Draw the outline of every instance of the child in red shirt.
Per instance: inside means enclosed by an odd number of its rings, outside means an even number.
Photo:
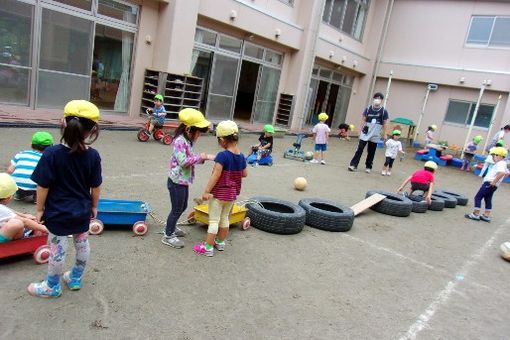
[[[411,188],[409,188],[407,192],[403,192],[405,196],[411,196],[414,191],[423,191],[423,196],[430,206],[431,200],[431,193],[432,195],[435,180],[434,173],[437,168],[437,164],[432,161],[427,161],[424,165],[424,169],[416,171],[404,181],[398,189],[398,193],[401,193],[407,183],[411,182]]]

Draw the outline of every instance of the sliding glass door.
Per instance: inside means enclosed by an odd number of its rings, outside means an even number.
[[[232,110],[233,100],[238,68],[239,60],[240,59],[224,55],[216,54],[214,56],[212,75],[208,98],[207,111],[207,117],[216,120],[230,119]]]
[[[259,82],[257,92],[255,108],[255,112],[253,116],[253,121],[260,123],[272,123],[276,102],[281,71],[278,69],[262,65],[259,77]]]

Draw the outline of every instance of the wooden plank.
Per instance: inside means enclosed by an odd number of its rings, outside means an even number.
[[[378,203],[384,199],[386,198],[386,196],[378,193],[375,193],[369,197],[357,203],[350,208],[354,211],[354,215],[356,216],[365,210]]]

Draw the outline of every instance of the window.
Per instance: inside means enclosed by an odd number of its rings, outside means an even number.
[[[322,20],[332,26],[348,34],[357,40],[361,40],[366,15],[368,7],[368,0],[326,0]]]
[[[137,23],[138,10],[138,6],[125,3],[119,1],[109,0],[98,0],[98,13],[106,16],[126,22],[133,24]]]
[[[492,16],[472,16],[471,23],[466,42],[468,44],[496,47],[510,47],[510,17]]]
[[[195,42],[206,44],[211,46],[215,46],[216,45],[216,41],[217,35],[216,33],[205,30],[198,28],[197,27],[195,34]]]
[[[469,125],[473,116],[476,105],[477,104],[473,102],[469,102],[454,100],[450,100],[449,103],[447,113],[445,118],[445,122],[447,122],[464,125]],[[485,128],[489,127],[492,117],[494,109],[494,105],[480,104],[478,111],[477,116],[474,123],[474,126]]]
[[[293,6],[294,4],[294,0],[278,0],[290,6]]]

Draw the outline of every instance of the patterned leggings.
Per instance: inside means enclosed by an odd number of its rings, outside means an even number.
[[[68,236],[59,236],[49,233],[48,237],[50,249],[50,254],[47,279],[49,288],[59,284],[62,275],[64,271],[65,259],[68,243]],[[71,277],[80,279],[83,274],[86,264],[90,254],[90,248],[88,238],[88,232],[73,235],[73,237],[76,253],[76,260],[71,272]]]

